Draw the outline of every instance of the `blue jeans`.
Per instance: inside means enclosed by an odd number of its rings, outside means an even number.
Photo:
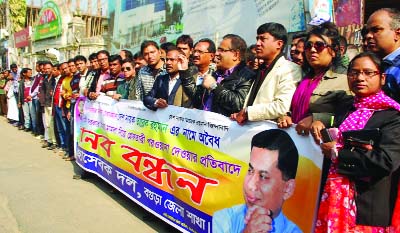
[[[71,117],[69,122],[70,126],[70,130],[69,147],[69,156],[71,156],[71,158],[74,154],[74,117],[75,107],[75,103],[71,102],[70,110],[71,114]]]
[[[35,107],[32,101],[28,101],[30,102],[24,102],[22,106],[23,111],[24,115],[24,127],[27,129],[31,129],[33,133],[37,133],[36,122],[36,114]]]
[[[44,134],[43,120],[42,116],[41,105],[39,101],[39,99],[33,99],[32,102],[34,106],[36,119],[35,123],[36,127],[36,133],[39,134]]]
[[[54,117],[57,130],[56,131],[59,137],[60,143],[61,148],[65,150],[67,149],[67,146],[65,145],[69,145],[66,142],[67,136],[66,132],[67,130],[61,107],[55,106],[54,107]],[[68,127],[69,129],[69,126]]]

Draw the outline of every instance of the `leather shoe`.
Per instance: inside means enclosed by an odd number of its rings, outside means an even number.
[[[65,161],[75,161],[75,157],[71,156],[67,158],[66,157]]]

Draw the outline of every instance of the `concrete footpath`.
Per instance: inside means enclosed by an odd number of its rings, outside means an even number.
[[[75,162],[66,162],[54,152],[41,148],[40,140],[36,139],[29,133],[20,131],[8,123],[4,117],[0,117],[0,233],[117,233],[129,233],[178,232],[173,228],[159,220],[96,176],[92,176],[85,180],[77,180],[71,179],[77,169]]]

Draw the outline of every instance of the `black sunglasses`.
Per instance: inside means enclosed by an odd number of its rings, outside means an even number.
[[[310,42],[312,41],[307,41],[305,44],[305,50],[309,51],[313,48],[315,48],[315,50],[319,53],[321,52],[326,48],[331,46],[322,41]]]
[[[125,71],[130,71],[133,69],[130,67],[122,67],[122,69],[120,70],[124,71],[127,70]]]

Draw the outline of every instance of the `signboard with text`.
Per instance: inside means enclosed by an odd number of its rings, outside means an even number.
[[[59,8],[55,2],[51,1],[46,1],[48,2],[45,2],[39,14],[39,21],[35,27],[34,28],[34,36],[33,38],[35,41],[44,39],[54,37],[61,35],[62,31],[62,19],[61,14]]]
[[[14,34],[15,47],[18,48],[26,47],[29,46],[29,45],[30,27],[29,27],[15,33]]]

